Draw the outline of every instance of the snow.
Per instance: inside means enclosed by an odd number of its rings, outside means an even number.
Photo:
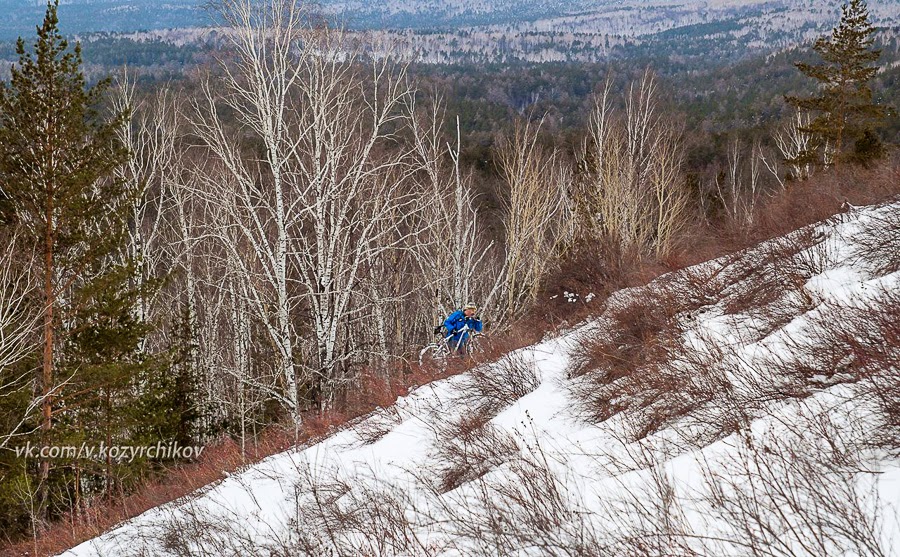
[[[862,380],[838,369],[810,373],[804,396],[761,398],[758,393],[787,380],[771,374],[770,362],[804,363],[800,348],[813,340],[831,308],[859,308],[900,287],[900,271],[876,277],[856,257],[854,238],[871,230],[873,215],[900,211],[900,204],[858,209],[815,227],[817,242],[796,256],[820,270],[801,284],[796,312],[774,321],[757,312],[728,313],[724,298],[677,315],[683,346],[722,365],[733,397],[719,398],[666,422],[643,438],[635,438],[632,426],[643,409],[626,409],[599,423],[584,419],[569,374],[581,343],[607,333],[612,322],[606,315],[488,365],[488,373],[501,373],[511,361],[534,368],[539,386],[500,410],[487,423],[499,439],[512,439],[518,453],[498,455],[487,472],[442,493],[434,487],[445,453],[446,425],[476,412],[465,394],[470,373],[425,385],[362,421],[316,444],[272,456],[184,499],[151,510],[62,554],[66,557],[112,555],[184,555],[172,541],[173,531],[184,535],[203,524],[203,534],[186,545],[191,554],[250,555],[254,549],[291,547],[294,554],[302,554],[299,531],[325,531],[310,501],[351,511],[359,501],[396,501],[417,543],[372,545],[384,532],[365,532],[365,528],[390,528],[390,524],[376,521],[319,539],[318,553],[343,540],[338,554],[407,555],[565,555],[581,535],[599,553],[624,554],[638,546],[646,555],[695,554],[753,554],[740,544],[750,536],[774,555],[876,554],[875,547],[886,556],[900,550],[900,465],[896,453],[867,442],[885,419]],[[517,526],[558,544],[539,549],[520,535],[496,534],[486,526],[504,515],[521,522],[524,510],[516,504],[515,493],[527,493],[544,517],[568,517],[544,531],[539,524]],[[827,505],[845,494],[870,529],[852,539],[815,531],[826,521],[854,520]],[[740,405],[747,421],[742,428],[710,435],[711,416],[729,416],[728,400]],[[556,503],[533,491],[537,470],[546,470],[560,494]],[[645,295],[644,288],[619,291],[606,303],[609,308]],[[734,264],[734,259],[722,259],[699,265],[695,271],[706,272]],[[786,500],[765,491],[767,485],[789,486]],[[364,432],[369,428],[388,430],[373,442]],[[725,284],[722,293],[741,293],[743,284]],[[853,461],[846,467],[820,468],[843,459]],[[821,469],[823,485],[807,485]],[[837,364],[839,368],[852,366],[852,354]],[[673,368],[689,374],[687,364],[672,362]],[[739,502],[746,520],[733,520]],[[492,500],[501,510],[485,507]],[[801,501],[798,510],[786,506]]]

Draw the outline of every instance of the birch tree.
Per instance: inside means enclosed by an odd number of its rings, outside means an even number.
[[[345,324],[367,313],[370,308],[363,304],[353,304],[353,293],[365,279],[366,262],[378,259],[388,251],[401,248],[414,233],[407,225],[421,208],[407,185],[413,167],[408,150],[399,147],[393,129],[403,128],[409,117],[404,109],[412,92],[403,67],[396,67],[388,58],[372,61],[359,60],[354,53],[341,52],[342,35],[328,33],[319,42],[321,55],[307,57],[301,97],[307,105],[301,116],[301,129],[307,130],[298,143],[299,160],[298,173],[301,183],[310,185],[302,199],[308,209],[301,217],[302,228],[310,233],[295,236],[298,276],[309,303],[317,350],[317,366],[313,370],[313,383],[321,388],[321,400],[327,405],[332,401],[337,388],[353,380],[346,368],[353,354],[337,349],[346,332]]]
[[[423,281],[420,287],[428,296],[425,303],[433,323],[438,322],[452,310],[461,307],[469,300],[478,300],[489,313],[495,309],[484,305],[497,278],[491,257],[495,242],[486,240],[480,226],[481,220],[473,191],[472,174],[463,171],[460,164],[461,140],[459,117],[456,118],[456,135],[454,143],[446,140],[440,130],[444,124],[444,114],[439,99],[420,112],[413,108],[414,115],[411,128],[415,152],[423,177],[422,204],[424,208],[423,223],[416,245],[416,264]]]
[[[237,275],[246,282],[249,305],[277,350],[285,403],[299,426],[301,406],[297,391],[301,383],[322,406],[330,404],[337,388],[354,380],[348,370],[354,350],[345,343],[348,327],[372,308],[353,296],[366,278],[367,264],[387,251],[400,248],[409,232],[403,226],[415,208],[406,181],[411,167],[394,134],[407,118],[402,109],[411,92],[403,68],[398,68],[387,58],[364,60],[348,48],[343,33],[312,28],[304,19],[303,6],[292,0],[270,1],[228,0],[219,7],[228,25],[233,61],[224,64],[222,80],[208,81],[194,110],[194,128],[219,170],[200,175],[204,196],[220,215],[216,235],[238,268]],[[310,330],[315,349],[309,359],[297,362],[304,330]],[[232,110],[238,125],[233,129],[223,118],[222,107]],[[252,135],[253,148],[241,139]],[[259,157],[251,154],[258,145]]]
[[[789,170],[789,178],[797,180],[804,180],[811,177],[815,169],[814,161],[809,158],[807,154],[816,152],[818,148],[818,141],[815,135],[808,131],[812,118],[809,112],[805,112],[801,110],[796,110],[789,122],[784,125],[775,133],[774,138],[777,147]]]
[[[17,265],[16,256],[19,246],[16,236],[8,239],[7,247],[0,253],[0,398],[9,399],[16,393],[25,393],[30,401],[24,410],[13,413],[9,417],[12,421],[4,420],[3,427],[0,431],[0,449],[4,448],[12,439],[23,434],[21,429],[43,402],[43,397],[31,398],[35,385],[35,379],[30,369],[22,370],[20,374],[15,366],[29,353],[37,347],[38,333],[38,326],[41,316],[39,310],[29,303],[30,298],[37,292],[37,285],[31,275],[23,271],[21,265]]]
[[[657,103],[657,87],[652,74],[648,70],[639,82],[632,83],[626,97],[623,113],[619,115],[612,105],[610,82],[597,98],[589,121],[588,136],[584,143],[579,171],[580,192],[578,196],[582,227],[590,237],[611,243],[623,252],[664,254],[669,250],[680,227],[684,225],[687,200],[682,181],[683,156],[679,136],[675,127],[660,115]]]
[[[727,155],[727,164],[722,176],[716,176],[715,181],[717,196],[727,216],[732,220],[748,226],[754,222],[756,211],[756,207],[762,192],[761,170],[766,158],[762,155],[761,146],[755,142],[750,149],[750,154],[746,157],[744,144],[738,140],[734,140],[729,147]]]
[[[504,209],[505,257],[497,287],[488,297],[488,304],[497,303],[501,315],[516,316],[536,299],[543,277],[570,238],[572,222],[569,203],[569,191],[572,180],[571,170],[562,161],[559,151],[546,149],[537,143],[540,124],[535,125],[527,121],[518,123],[513,138],[502,141],[498,153],[502,175],[509,194]]]
[[[214,82],[207,79],[194,106],[193,127],[221,171],[214,174],[198,173],[206,200],[218,206],[214,214],[220,217],[218,233],[223,247],[230,251],[230,259],[239,265],[239,274],[247,283],[252,308],[277,350],[278,367],[283,381],[283,402],[293,415],[295,426],[299,428],[301,407],[298,398],[294,337],[291,319],[297,305],[288,294],[288,228],[299,219],[298,211],[302,210],[293,194],[308,185],[299,183],[289,165],[294,161],[297,138],[289,132],[298,130],[291,101],[301,78],[301,66],[297,61],[308,55],[299,3],[289,0],[260,3],[247,0],[226,0],[218,8],[228,28],[227,37],[235,62],[223,64],[223,78]],[[241,131],[251,134],[261,143],[261,158],[245,157],[239,136]],[[221,111],[224,106],[233,110],[241,129],[233,130],[224,122]]]
[[[126,74],[118,82],[113,102],[114,110],[126,116],[118,130],[119,141],[128,148],[129,154],[126,163],[116,168],[116,175],[131,191],[127,248],[132,259],[136,262],[134,279],[140,293],[136,309],[139,322],[149,322],[156,310],[155,297],[160,293],[160,289],[147,290],[144,286],[158,280],[168,273],[173,260],[180,259],[175,251],[180,247],[179,243],[173,242],[168,230],[173,220],[170,211],[183,212],[182,200],[175,197],[175,182],[181,168],[181,142],[176,101],[168,89],[161,89],[148,99],[137,98],[135,83]]]

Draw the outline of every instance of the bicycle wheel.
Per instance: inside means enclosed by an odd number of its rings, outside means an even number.
[[[419,354],[419,365],[421,366],[442,365],[445,361],[447,353],[447,350],[445,345],[437,343],[433,343],[424,347]]]

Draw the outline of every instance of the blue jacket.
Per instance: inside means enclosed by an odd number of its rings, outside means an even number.
[[[451,342],[458,345],[468,339],[469,331],[462,332],[462,329],[468,326],[468,329],[478,332],[482,331],[482,322],[474,316],[466,318],[464,314],[463,310],[457,310],[448,316],[444,322],[444,326],[448,332],[448,335],[452,334]]]

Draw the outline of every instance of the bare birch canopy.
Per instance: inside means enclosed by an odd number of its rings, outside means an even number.
[[[29,308],[28,299],[37,290],[37,285],[28,273],[18,273],[12,261],[18,247],[14,236],[0,253],[0,370],[13,366],[37,346],[36,335],[41,315]],[[43,397],[36,397],[22,416],[16,427],[9,431],[0,431],[0,449],[6,446],[12,439],[21,434],[20,430],[27,420],[43,401]],[[22,388],[19,377],[5,384],[0,381],[0,396],[8,396],[14,391]],[[31,370],[25,370],[23,376],[32,374]],[[29,381],[25,386],[33,389],[33,384]]]
[[[597,237],[610,239],[622,249],[662,254],[668,251],[676,234],[685,221],[683,214],[688,204],[681,175],[683,156],[678,130],[663,118],[659,111],[657,86],[653,74],[648,70],[639,82],[632,83],[625,101],[624,115],[619,116],[613,108],[610,97],[611,87],[610,81],[596,100],[590,120],[588,135],[584,148],[585,172],[581,198],[587,222],[582,224]]]
[[[214,160],[214,172],[198,173],[197,187],[220,226],[213,232],[222,244],[253,315],[262,325],[277,353],[283,404],[292,410],[299,424],[298,379],[313,386],[324,400],[331,400],[337,387],[344,382],[342,362],[353,354],[337,348],[346,335],[345,324],[370,308],[355,301],[368,265],[387,251],[399,246],[411,232],[401,226],[417,210],[405,180],[411,169],[408,150],[394,148],[396,130],[409,120],[405,109],[411,90],[403,67],[394,65],[389,58],[366,59],[346,47],[342,32],[310,27],[300,4],[289,0],[266,3],[237,0],[220,4],[221,14],[232,27],[229,36],[235,60],[226,62],[222,79],[207,81],[191,115],[193,127]],[[316,348],[299,361],[296,324],[301,311],[309,316]],[[225,122],[221,113],[227,107],[238,121],[237,129]]]

